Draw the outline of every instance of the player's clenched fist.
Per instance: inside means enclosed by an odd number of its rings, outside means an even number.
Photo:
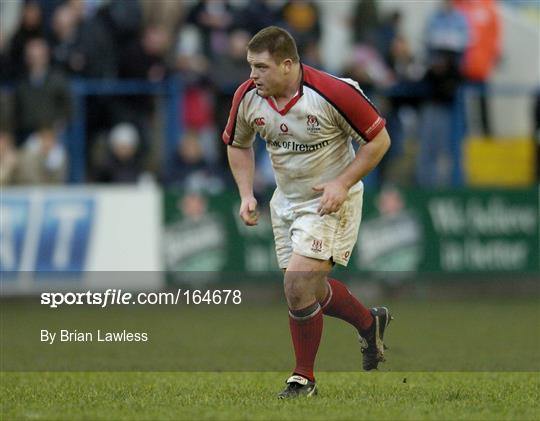
[[[239,214],[242,220],[246,225],[251,226],[257,225],[258,221],[259,214],[256,209],[257,205],[257,201],[254,197],[250,197],[245,199],[242,199]]]
[[[348,190],[343,184],[335,180],[329,182],[320,184],[313,187],[313,190],[319,192],[323,192],[318,209],[318,212],[320,216],[337,212],[347,198]]]

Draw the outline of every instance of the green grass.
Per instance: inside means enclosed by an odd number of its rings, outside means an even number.
[[[322,373],[318,377],[320,388],[319,397],[283,402],[276,399],[276,393],[282,385],[286,373],[95,373],[3,373],[1,383],[2,419],[293,419],[325,420],[330,419],[418,419],[531,420],[540,418],[539,399],[539,379],[537,373]]]
[[[76,306],[53,310],[32,301],[4,301],[0,303],[0,361],[2,369],[0,380],[1,420],[24,419],[296,419],[540,419],[540,307],[536,296],[526,300],[400,301],[388,303],[397,316],[387,332],[388,360],[377,373],[361,373],[358,345],[352,328],[339,320],[325,317],[323,337],[317,360],[317,377],[320,395],[314,399],[284,402],[275,399],[293,363],[286,310],[282,304],[262,305],[248,302],[236,307],[210,306],[157,306],[113,307],[106,309]],[[146,344],[106,344],[86,343],[46,345],[39,342],[39,329],[128,329],[148,331],[152,339]]]
[[[256,305],[250,302],[239,306],[147,306],[98,308],[77,306],[50,309],[33,302],[12,301],[0,303],[0,325],[2,333],[0,341],[0,362],[3,370],[10,371],[281,371],[290,367],[293,359],[286,307],[282,304]],[[386,371],[540,371],[540,305],[536,299],[516,301],[479,300],[460,302],[433,302],[419,301],[392,302],[388,305],[397,318],[389,327],[386,341],[390,348]],[[333,318],[325,318],[322,341],[317,360],[317,369],[331,371],[357,371],[361,365],[357,339],[352,326]],[[40,343],[40,329],[59,330],[127,330],[148,332],[150,339],[147,343],[57,343],[50,345]]]

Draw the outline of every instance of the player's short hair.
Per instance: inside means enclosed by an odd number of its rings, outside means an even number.
[[[290,33],[284,29],[276,26],[269,26],[256,33],[248,44],[247,49],[252,52],[257,53],[268,51],[276,63],[280,63],[286,59],[290,59],[296,63],[300,61],[296,43]]]

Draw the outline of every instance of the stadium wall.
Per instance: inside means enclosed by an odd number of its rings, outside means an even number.
[[[437,280],[430,275],[450,275],[456,278],[493,273],[501,274],[539,274],[539,223],[538,188],[516,189],[459,189],[432,191],[413,189],[384,189],[379,192],[367,192],[364,197],[363,219],[357,246],[353,250],[347,270],[336,268],[342,277],[370,274],[382,281],[418,279],[418,274],[427,274],[431,280]],[[164,266],[174,283],[174,274],[186,270],[191,271],[198,270],[243,273],[256,273],[279,270],[275,257],[268,201],[263,198],[259,201],[261,214],[258,226],[254,228],[245,227],[237,216],[239,202],[236,194],[231,192],[209,196],[192,193],[186,196],[172,192],[165,192]],[[196,200],[199,206],[188,206]],[[189,209],[199,209],[194,213]]]
[[[259,278],[261,283],[274,278],[261,275],[278,272],[267,197],[260,197],[260,222],[256,228],[245,227],[237,217],[238,197],[233,191],[215,194],[164,192],[154,185],[136,187],[101,187],[4,189],[0,200],[0,262],[2,295],[38,293],[47,290],[77,290],[119,288],[127,290],[157,290],[184,282],[187,277],[191,283],[206,284],[231,278],[220,275],[235,273],[246,279]],[[350,280],[371,278],[383,282],[417,281],[426,278],[433,282],[448,275],[455,279],[470,279],[476,275],[488,276],[492,274],[511,276],[522,274],[537,277],[540,270],[539,241],[539,193],[537,187],[517,189],[471,189],[434,191],[386,189],[365,193],[363,220],[357,245],[352,252],[348,269],[336,268],[337,275]],[[193,273],[210,274],[193,277]]]

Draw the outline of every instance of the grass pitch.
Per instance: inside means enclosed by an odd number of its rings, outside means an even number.
[[[205,419],[227,420],[308,419],[313,420],[344,419],[403,419],[532,420],[540,418],[538,373],[320,373],[318,377],[320,388],[318,397],[291,401],[278,401],[275,397],[288,373],[193,373],[2,373],[2,419],[107,419],[111,420],[152,419]]]
[[[387,333],[388,359],[379,372],[359,373],[360,355],[352,328],[339,320],[325,317],[323,338],[317,361],[319,396],[311,399],[282,402],[275,399],[290,372],[284,371],[292,366],[292,351],[288,334],[286,313],[282,304],[237,306],[233,309],[214,306],[181,308],[163,307],[112,308],[107,311],[84,307],[73,307],[57,311],[27,302],[1,302],[0,307],[2,325],[0,390],[1,420],[36,419],[355,419],[401,419],[540,420],[540,308],[537,298],[524,300],[472,300],[449,302],[418,301],[387,303],[397,316]],[[133,345],[120,347],[94,344],[40,344],[39,328],[116,328],[130,326],[150,331],[154,340],[145,346]]]

